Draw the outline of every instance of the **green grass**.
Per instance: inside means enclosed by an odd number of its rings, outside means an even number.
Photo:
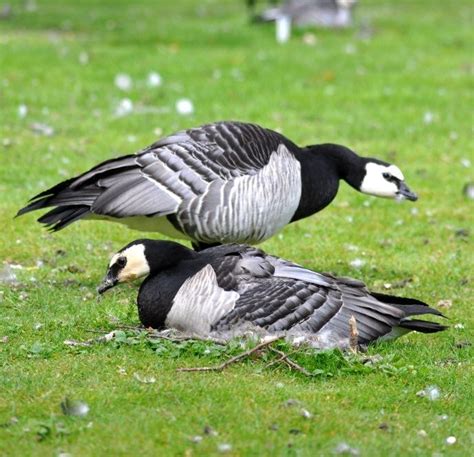
[[[469,1],[360,1],[355,28],[344,31],[315,31],[317,45],[307,46],[298,31],[284,47],[275,44],[273,26],[250,26],[240,1],[113,2],[87,1],[76,2],[40,1],[36,12],[27,12],[20,0],[12,2],[13,16],[0,22],[0,261],[24,266],[16,271],[22,287],[0,284],[0,337],[9,337],[0,347],[0,455],[151,455],[215,455],[219,443],[230,443],[235,456],[299,456],[330,455],[341,441],[359,449],[362,456],[399,455],[468,455],[474,443],[472,347],[458,347],[460,342],[472,340],[473,203],[462,195],[462,186],[473,178],[472,167],[463,166],[462,159],[472,159],[472,6]],[[232,352],[205,354],[202,344],[152,346],[143,338],[73,349],[62,344],[65,339],[87,340],[97,331],[114,330],[111,320],[136,324],[135,287],[122,287],[98,301],[94,292],[112,252],[141,235],[113,224],[82,221],[52,236],[35,223],[32,215],[13,220],[14,213],[34,194],[105,159],[138,150],[156,139],[155,128],[167,133],[217,119],[242,119],[278,129],[300,144],[331,141],[346,144],[363,155],[380,157],[398,164],[420,199],[415,205],[365,197],[343,185],[334,204],[320,214],[286,228],[281,235],[265,243],[264,249],[316,269],[359,277],[375,290],[384,290],[384,284],[410,279],[406,286],[392,291],[437,305],[438,300],[452,299],[452,307],[446,311],[451,329],[439,335],[412,335],[393,343],[370,348],[369,354],[381,354],[387,367],[369,369],[356,360],[347,361],[336,352],[318,356],[296,355],[324,371],[312,380],[281,367],[267,369],[265,361],[248,361],[218,373],[175,373],[177,367],[220,363]],[[87,402],[91,409],[86,418],[63,417],[59,404],[66,396]],[[143,112],[120,118],[114,117],[114,106],[126,96]],[[179,97],[190,97],[196,113],[188,118],[177,115],[173,106]],[[112,83],[118,72],[130,73],[135,85],[125,94]],[[429,385],[438,385],[442,396],[435,402],[415,395]],[[56,130],[52,137],[37,135],[29,127],[34,122],[45,122]],[[189,438],[200,434],[207,423],[220,433],[195,445]],[[165,83],[157,89],[145,87],[148,72],[159,71]],[[281,406],[293,398],[315,415],[310,419],[301,418],[299,407]],[[351,269],[349,262],[357,257],[366,261],[360,270]],[[142,384],[133,375],[156,377],[156,383]],[[368,24],[374,35],[362,40],[359,31]],[[20,103],[29,107],[25,119],[17,116]],[[452,434],[458,441],[450,447],[444,442]],[[79,64],[80,53],[87,53],[88,64]],[[467,236],[455,235],[458,229],[471,229]]]

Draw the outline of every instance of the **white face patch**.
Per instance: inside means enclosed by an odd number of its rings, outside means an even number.
[[[121,252],[114,255],[110,261],[109,268],[116,263],[119,257],[124,257],[127,259],[125,267],[120,271],[117,277],[118,282],[127,282],[146,275],[150,272],[150,269],[144,253],[146,247],[142,244],[135,244]]]
[[[405,179],[403,174],[400,169],[397,166],[393,165],[389,165],[391,166],[387,167],[388,172],[392,174],[394,177],[402,181]]]
[[[387,173],[396,178],[403,181],[403,175],[398,167],[394,165],[387,166],[371,162],[370,162],[365,165],[366,171],[366,175],[364,178],[360,187],[360,191],[366,194],[388,198],[397,198],[398,186],[394,183],[384,178],[383,174]]]

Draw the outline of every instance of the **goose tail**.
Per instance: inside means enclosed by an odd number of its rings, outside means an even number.
[[[52,231],[57,231],[64,228],[76,220],[84,218],[90,214],[92,206],[97,198],[103,192],[99,180],[118,173],[121,173],[136,167],[135,158],[134,154],[114,159],[105,161],[88,171],[78,176],[63,181],[31,198],[26,206],[20,209],[15,217],[23,215],[27,213],[45,208],[55,207],[37,220],[46,226]]]
[[[400,297],[377,293],[372,293],[371,295],[381,302],[391,305],[403,311],[405,317],[402,318],[398,326],[400,332],[405,333],[411,331],[415,331],[423,333],[434,333],[442,331],[449,327],[432,321],[428,321],[421,319],[414,318],[415,316],[428,315],[440,316],[441,317],[446,318],[441,312],[431,307],[427,304],[421,301],[416,299]]]

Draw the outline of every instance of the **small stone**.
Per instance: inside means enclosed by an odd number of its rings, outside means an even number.
[[[365,265],[366,262],[363,260],[359,258],[356,258],[349,263],[351,267],[358,269]]]
[[[303,43],[309,46],[314,46],[317,42],[317,38],[315,34],[307,32],[309,33],[305,33],[302,38]]]
[[[60,403],[63,414],[73,416],[83,417],[87,415],[90,409],[88,405],[84,402],[71,400],[66,397],[64,401]]]
[[[0,343],[6,344],[8,342],[9,338],[9,337],[5,335],[6,336],[1,337],[0,339]]]
[[[469,229],[465,228],[463,228],[455,230],[455,235],[456,237],[467,238],[469,237],[470,233]]]
[[[301,416],[305,418],[305,419],[309,419],[313,417],[313,415],[307,410],[303,408],[301,411]]]
[[[440,389],[436,386],[429,386],[424,389],[417,392],[416,395],[421,398],[426,398],[431,401],[439,400],[440,396]]]
[[[43,326],[43,324],[41,323],[38,323],[34,324],[34,329],[36,330],[40,330]]]
[[[5,264],[0,270],[0,284],[15,284],[19,281],[17,281],[17,277],[13,270],[11,266],[7,264]]]
[[[353,448],[348,444],[344,442],[342,442],[338,444],[334,450],[334,453],[337,454],[347,455],[354,456],[359,456],[360,454],[359,450],[355,448]]]
[[[53,127],[50,126],[46,124],[37,122],[33,122],[35,123],[30,124],[30,128],[33,132],[37,134],[46,136],[50,136],[54,135],[55,131],[54,131]]]
[[[204,430],[203,428],[203,432],[205,435],[212,436],[217,436],[218,434],[218,432],[210,426],[209,425],[205,425]]]
[[[194,108],[193,104],[191,100],[186,98],[181,98],[183,99],[179,99],[176,103],[176,110],[179,114],[184,115],[189,115],[193,114],[194,110]]]
[[[380,423],[378,427],[381,430],[387,431],[389,429],[389,425],[385,422],[381,423]]]
[[[133,108],[133,103],[130,99],[126,98],[121,100],[120,100],[118,104],[115,109],[115,115],[119,117],[127,116],[133,112],[134,106]]]
[[[450,436],[446,438],[446,444],[450,445],[454,445],[457,441],[456,437],[454,436]]]
[[[426,438],[428,435],[426,431],[422,429],[418,431],[417,434],[419,437]]]
[[[155,72],[150,72],[147,77],[147,83],[148,87],[158,87],[162,85],[162,79],[161,75]]]
[[[218,452],[223,453],[231,452],[232,448],[231,444],[227,443],[220,443],[217,447]]]
[[[71,264],[67,266],[67,271],[72,274],[81,273],[85,271],[79,267],[78,266],[74,264]]]
[[[434,114],[430,111],[426,111],[423,116],[423,122],[427,125],[431,124],[433,122],[434,118]]]
[[[196,444],[200,443],[203,439],[203,437],[199,435],[194,435],[196,436],[192,436],[190,439],[191,442]]]
[[[437,307],[440,308],[448,309],[451,308],[453,303],[451,299],[442,299],[444,300],[439,300],[437,303]]]
[[[302,431],[299,429],[292,428],[294,429],[290,429],[289,432],[291,434],[296,435],[301,433]]]
[[[28,107],[24,104],[20,104],[18,107],[18,116],[22,119],[26,117],[28,113]]]
[[[124,73],[120,73],[116,75],[114,80],[115,86],[121,90],[126,91],[130,90],[132,86],[132,78],[127,74]]]
[[[83,51],[81,52],[80,53],[78,59],[80,64],[83,65],[85,65],[89,63],[89,55],[87,52]]]
[[[469,199],[470,200],[474,200],[474,182],[468,182],[464,187],[462,191],[465,197]]]

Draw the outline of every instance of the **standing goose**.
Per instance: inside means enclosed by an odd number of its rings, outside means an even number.
[[[360,157],[348,148],[333,144],[322,144],[301,148],[279,133],[253,124],[237,122],[217,122],[173,134],[153,144],[139,153],[106,161],[77,177],[66,180],[32,198],[29,204],[19,211],[18,215],[48,207],[55,207],[37,220],[57,231],[79,219],[101,219],[117,221],[139,230],[160,232],[172,237],[192,240],[197,250],[211,245],[232,242],[258,243],[272,236],[287,224],[309,216],[323,209],[335,198],[341,178],[360,192],[381,197],[416,200],[418,196],[410,191],[399,168],[377,159]]]
[[[98,291],[102,293],[120,283],[147,276],[140,288],[137,300],[139,316],[144,326],[160,329],[166,327],[206,336],[213,332],[232,332],[246,326],[260,327],[270,333],[287,332],[290,336],[307,337],[323,347],[346,346],[350,332],[349,321],[353,315],[357,322],[359,344],[366,344],[381,338],[395,337],[412,330],[427,333],[440,331],[446,327],[436,323],[411,318],[423,314],[442,315],[438,311],[415,299],[397,297],[369,292],[361,281],[317,273],[285,260],[267,254],[261,250],[245,245],[223,245],[196,252],[174,242],[143,239],[130,243],[112,257],[105,277]]]

